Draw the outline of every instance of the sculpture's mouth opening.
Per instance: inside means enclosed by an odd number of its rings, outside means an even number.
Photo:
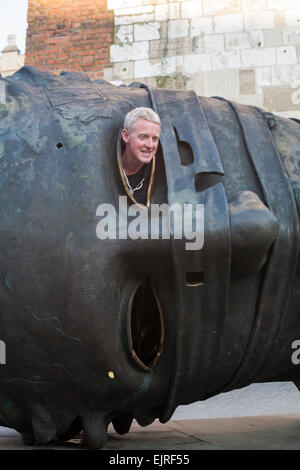
[[[128,324],[128,335],[130,351],[134,359],[144,370],[148,370],[154,367],[163,349],[164,329],[162,311],[155,291],[151,280],[147,278],[142,280],[136,287],[132,294],[129,305]]]

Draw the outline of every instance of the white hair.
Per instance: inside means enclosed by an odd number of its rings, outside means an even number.
[[[153,122],[161,126],[161,122],[159,117],[157,113],[150,108],[144,107],[138,107],[127,113],[125,117],[123,125],[123,129],[125,129],[130,130],[133,125],[137,119],[144,119],[148,121]]]

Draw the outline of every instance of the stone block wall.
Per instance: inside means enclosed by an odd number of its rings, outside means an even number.
[[[261,106],[267,110],[286,116],[300,117],[300,0],[107,0],[107,7],[114,15],[114,36],[113,43],[110,47],[110,66],[104,69],[104,78],[113,82],[127,84],[133,81],[142,81],[154,86],[184,89],[195,89],[199,95],[208,96],[217,95],[243,103]]]
[[[113,11],[107,10],[107,0],[28,0],[28,27],[27,31],[25,64],[56,73],[63,71],[84,71],[93,79],[102,78],[104,68],[109,66],[110,62],[109,47],[113,40],[114,23],[113,18]]]

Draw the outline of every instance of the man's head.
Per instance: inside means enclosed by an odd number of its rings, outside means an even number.
[[[161,128],[160,117],[151,108],[139,107],[131,111],[126,115],[123,126],[122,137],[126,145],[123,154],[127,163],[132,164],[132,167],[136,166],[137,167],[145,163],[149,163],[156,153],[158,146]]]

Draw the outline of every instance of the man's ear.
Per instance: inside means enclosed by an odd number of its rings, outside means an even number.
[[[124,142],[127,143],[128,143],[128,129],[123,129],[121,135],[123,139]]]

